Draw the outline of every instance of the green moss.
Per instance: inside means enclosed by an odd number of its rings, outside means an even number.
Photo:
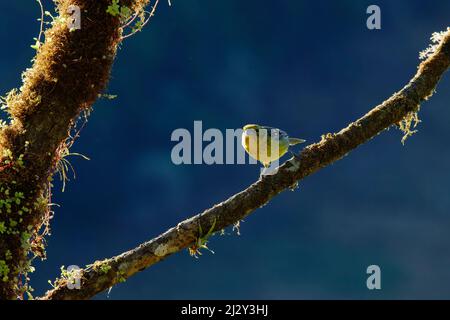
[[[196,258],[202,254],[200,250],[205,249],[209,251],[214,254],[214,253],[215,252],[208,248],[207,244],[209,240],[209,238],[213,235],[217,220],[215,218],[208,232],[204,235],[201,225],[199,225],[199,235],[196,241],[192,246],[188,248],[190,255]]]
[[[118,282],[121,283],[125,282],[126,281],[126,277],[125,277],[126,275],[124,271],[119,271],[118,274]]]
[[[31,250],[31,243],[30,245],[29,241],[31,237],[31,234],[28,232],[25,231],[21,233],[21,245],[23,249],[27,252]]]
[[[9,223],[11,228],[12,228],[16,227],[18,223],[16,223],[18,222],[12,219],[9,219]]]
[[[7,282],[9,278],[8,275],[10,271],[10,270],[5,260],[0,260],[0,277],[3,282]]]
[[[112,0],[111,4],[108,6],[106,12],[113,16],[118,16],[120,13],[120,9],[119,0]]]
[[[124,21],[128,20],[131,16],[133,12],[132,11],[129,7],[125,6],[120,6],[119,4],[119,0],[112,0],[111,4],[108,6],[106,12],[115,17],[118,16]]]
[[[102,264],[100,268],[100,271],[104,274],[108,273],[108,272],[111,268],[111,266],[107,264]]]
[[[132,10],[129,8],[125,6],[121,6],[120,11],[120,15],[122,19],[126,20],[130,18],[132,14]]]
[[[111,268],[110,261],[107,259],[106,259],[102,261],[96,261],[92,264],[86,266],[87,269],[91,268],[96,271],[101,273],[104,274],[108,273]]]

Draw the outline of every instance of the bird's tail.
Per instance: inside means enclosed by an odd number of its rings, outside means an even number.
[[[306,140],[295,138],[289,138],[289,145],[291,146],[306,142]]]

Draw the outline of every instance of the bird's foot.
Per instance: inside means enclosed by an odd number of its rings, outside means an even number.
[[[298,161],[301,161],[301,159],[300,155],[295,153],[296,152],[289,151],[293,158],[294,158]]]

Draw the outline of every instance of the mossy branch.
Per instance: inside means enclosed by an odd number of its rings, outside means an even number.
[[[274,175],[264,176],[246,189],[207,210],[184,221],[157,237],[137,247],[118,256],[98,262],[82,270],[81,290],[69,290],[64,279],[57,282],[56,287],[46,293],[42,299],[88,299],[169,256],[174,253],[194,246],[203,235],[199,234],[199,230],[218,231],[235,224],[268,202],[275,196],[283,191],[296,185],[299,181],[345,156],[354,149],[372,138],[392,125],[397,125],[406,118],[417,112],[421,103],[432,95],[440,78],[449,67],[450,63],[450,28],[440,37],[440,42],[425,61],[421,63],[415,76],[405,87],[362,117],[337,133],[324,135],[321,141],[308,146],[297,156],[284,163]]]

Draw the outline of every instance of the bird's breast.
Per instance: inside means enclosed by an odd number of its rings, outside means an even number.
[[[256,134],[250,134],[244,130],[242,137],[242,145],[249,155],[255,159],[263,163],[268,163],[272,162],[276,160],[286,153],[289,147],[289,143],[287,137],[286,139],[282,137],[279,140],[279,136],[273,137],[270,134],[265,136],[264,135],[260,136]],[[261,141],[262,138],[265,141]]]

